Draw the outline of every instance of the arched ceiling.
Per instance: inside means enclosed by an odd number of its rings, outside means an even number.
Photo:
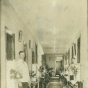
[[[84,12],[83,7],[85,7],[83,3],[84,3],[83,0],[9,0],[12,5],[21,18],[27,26],[28,28],[34,35],[39,41],[41,44],[46,54],[47,53],[64,53],[66,49],[66,48],[77,33],[82,27],[83,23],[83,17],[84,15],[83,10]]]

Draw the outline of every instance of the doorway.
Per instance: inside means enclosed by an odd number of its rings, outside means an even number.
[[[62,61],[56,61],[55,64],[56,72],[56,76],[59,76],[60,70],[62,65]]]

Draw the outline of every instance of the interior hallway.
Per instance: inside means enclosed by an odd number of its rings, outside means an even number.
[[[59,79],[63,76],[67,81],[67,85],[69,82],[72,83],[73,88],[88,88],[88,26],[87,28],[88,22],[87,0],[66,0],[68,1],[62,0],[23,0],[25,1],[19,0],[0,0],[0,88],[18,88],[18,83],[17,79],[12,79],[10,73],[11,69],[15,69],[15,62],[20,59],[19,58],[19,54],[18,54],[21,50],[25,52],[25,56],[24,60],[27,64],[28,65],[29,77],[30,82],[29,83],[30,88],[58,88],[63,88],[63,80]],[[59,76],[62,75],[61,77]]]

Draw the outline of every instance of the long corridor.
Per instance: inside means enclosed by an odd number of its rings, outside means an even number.
[[[0,88],[88,88],[88,7],[88,0],[0,0]]]

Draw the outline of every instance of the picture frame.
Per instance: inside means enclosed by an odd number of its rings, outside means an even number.
[[[22,35],[23,33],[20,29],[18,37],[18,41],[21,42],[22,40]]]

